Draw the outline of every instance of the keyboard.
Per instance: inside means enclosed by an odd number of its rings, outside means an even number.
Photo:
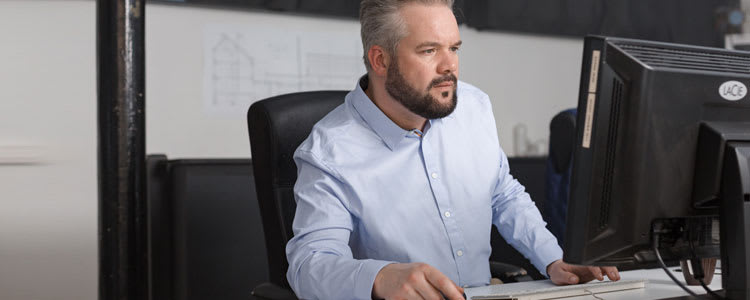
[[[557,286],[549,280],[542,280],[507,284],[493,285],[481,287],[467,288],[465,292],[467,299],[476,300],[525,300],[552,299],[577,296],[594,295],[611,292],[644,288],[647,281],[643,280],[598,281],[583,284],[562,286]]]

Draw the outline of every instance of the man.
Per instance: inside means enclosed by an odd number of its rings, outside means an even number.
[[[293,227],[295,235],[286,246],[289,265],[287,277],[296,294],[303,299],[443,299],[462,299],[463,287],[489,284],[490,231],[493,223],[507,241],[525,255],[544,274],[558,284],[570,284],[608,277],[615,280],[620,278],[615,268],[571,266],[561,261],[562,252],[524,189],[509,173],[507,158],[499,146],[495,123],[488,96],[473,86],[458,81],[458,51],[461,41],[456,20],[452,12],[452,0],[363,0],[360,9],[361,32],[368,72],[346,97],[345,102],[319,122],[295,153],[298,175],[295,191],[297,209]]]

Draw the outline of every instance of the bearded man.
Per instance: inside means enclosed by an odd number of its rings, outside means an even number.
[[[617,268],[575,266],[563,263],[561,250],[526,191],[509,173],[507,157],[500,147],[489,97],[477,88],[458,80],[459,50],[462,44],[457,23],[452,10],[453,0],[363,0],[360,9],[361,34],[367,74],[361,78],[342,104],[315,125],[310,135],[294,153],[299,175],[294,189],[297,206],[293,227],[294,236],[287,245],[288,270],[287,279],[298,297],[306,299],[462,299],[463,287],[487,285],[490,281],[490,234],[492,225],[496,226],[503,237],[530,260],[542,273],[558,284],[573,284],[602,278],[619,279]]]

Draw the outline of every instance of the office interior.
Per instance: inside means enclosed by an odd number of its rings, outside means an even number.
[[[96,0],[6,0],[0,3],[0,149],[0,299],[98,299],[98,290],[97,93]],[[235,105],[243,108],[233,111],[217,107],[206,94],[209,43],[212,28],[251,32],[267,29],[299,36],[308,34],[335,35],[359,43],[359,22],[351,16],[290,9],[283,6],[269,8],[236,5],[231,1],[165,1],[145,1],[146,108],[146,154],[164,156],[171,160],[188,159],[214,163],[231,161],[248,172],[248,185],[252,185],[251,160],[245,112],[254,99]],[[539,202],[544,198],[543,176],[546,164],[550,121],[558,112],[577,106],[584,32],[556,32],[548,27],[516,26],[501,22],[472,23],[466,20],[459,26],[463,43],[460,54],[460,79],[478,87],[490,95],[501,145],[518,168],[517,175]],[[241,292],[235,289],[246,281],[246,296],[252,290],[254,283],[263,279],[265,252],[257,211],[253,217],[242,220],[258,243],[248,242],[254,257],[244,259],[251,270],[259,270],[255,279],[224,278],[215,291],[207,284],[194,293],[169,286],[174,299],[230,299]],[[746,21],[717,34],[719,43],[700,41],[705,46],[741,48],[750,26]],[[531,19],[542,20],[550,14],[558,18],[569,1],[529,3],[538,12]],[[750,7],[750,0],[720,2],[746,12]],[[672,37],[687,38],[679,31],[683,18],[671,25]],[[685,9],[693,0],[685,0],[658,9],[674,7]],[[703,12],[714,19],[721,24],[722,11]],[[181,277],[182,283],[203,279],[192,273]],[[633,30],[625,32],[631,38],[649,38]],[[652,32],[664,31],[664,24],[656,20]],[[352,89],[358,78],[350,78],[349,85],[337,89]],[[580,15],[568,11],[568,21],[574,22]],[[251,212],[251,202],[242,207]],[[715,28],[703,28],[707,31],[722,31]],[[222,202],[213,199],[205,205]],[[598,1],[585,1],[596,6]]]

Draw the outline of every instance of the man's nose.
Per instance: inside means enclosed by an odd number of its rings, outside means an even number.
[[[448,52],[443,54],[440,62],[438,65],[438,70],[437,70],[439,74],[448,74],[457,72],[458,62],[458,58],[456,53],[448,51]]]

